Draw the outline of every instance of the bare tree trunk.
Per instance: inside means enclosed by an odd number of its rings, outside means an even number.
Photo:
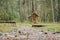
[[[32,13],[35,12],[36,12],[36,0],[32,0]]]
[[[19,10],[20,20],[21,22],[21,12],[22,14],[21,9],[21,0],[19,0]]]
[[[45,13],[44,6],[45,8],[44,2],[45,1],[41,0],[41,22],[45,22]]]
[[[32,0],[32,14],[34,11],[34,0]]]
[[[28,7],[29,15],[33,14],[32,13],[32,0],[29,0],[29,1],[28,5],[29,3]]]
[[[7,14],[8,5],[8,1],[6,0],[6,12]]]
[[[43,15],[42,11],[43,13],[42,8],[42,0],[40,0],[40,5],[41,3],[40,8],[40,15],[39,19],[40,17],[40,22],[42,22],[42,13]]]
[[[6,16],[7,12],[8,14],[8,0],[6,0],[6,10],[5,8],[6,12],[4,15],[5,17],[4,16],[4,21],[8,21],[8,19],[6,19],[7,14]]]
[[[57,18],[58,15],[58,0],[55,0],[56,6],[55,4],[56,14],[56,23],[57,21],[58,16]]]
[[[53,4],[53,0],[51,0],[52,11],[53,23],[55,23],[54,16],[54,9]]]
[[[11,2],[11,9],[12,11],[11,16],[14,12],[13,3],[13,0]],[[11,19],[11,18],[10,17],[10,19]]]
[[[58,16],[57,21],[60,22],[60,0],[58,0]]]

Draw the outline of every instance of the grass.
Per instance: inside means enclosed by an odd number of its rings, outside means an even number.
[[[49,30],[60,30],[60,25],[53,25],[41,27],[31,27],[31,24],[25,23],[16,23],[19,24],[21,26],[25,26],[26,28],[26,26],[37,29],[40,30],[38,29]],[[12,29],[10,28],[14,26],[11,26],[11,24],[0,24],[0,32],[8,32]]]
[[[54,23],[54,26],[51,22],[52,25],[48,25],[43,27],[32,27],[34,28],[37,29],[49,30],[55,30],[53,31],[57,30],[60,30],[60,24],[56,24],[56,26]],[[30,27],[32,28],[31,26],[33,25],[32,24],[26,23],[22,23],[20,25],[24,26],[22,25]],[[45,24],[47,24],[46,22]],[[50,23],[49,22],[49,24],[50,24]]]
[[[2,23],[4,24],[0,24],[0,32],[9,32],[11,29],[12,25],[10,24],[6,24]]]
[[[36,27],[36,29],[40,29],[47,30],[51,30],[55,31],[60,30],[60,25],[50,25],[52,26],[48,26],[40,27]],[[35,27],[34,26],[34,28],[35,28]]]

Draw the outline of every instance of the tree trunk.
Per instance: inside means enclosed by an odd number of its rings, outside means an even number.
[[[51,3],[52,11],[53,23],[55,23],[54,16],[54,9],[53,4],[53,0],[51,0]]]

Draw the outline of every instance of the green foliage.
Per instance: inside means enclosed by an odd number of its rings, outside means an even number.
[[[18,16],[17,11],[15,11],[16,10],[16,6],[14,7],[15,3],[14,2],[12,2],[10,0],[7,1],[6,0],[0,0],[0,21],[13,21],[13,20],[17,20],[20,17]],[[13,4],[10,4],[13,3]],[[17,4],[16,4],[17,5]],[[12,5],[13,5],[13,6]]]
[[[53,22],[53,16],[54,16],[54,19],[56,23],[58,21],[59,22],[60,21],[60,1],[59,0],[57,1],[57,0],[52,0],[53,4],[51,4],[51,0],[33,0],[33,1],[32,0],[0,0],[0,20],[3,20],[3,21],[13,21],[14,19],[15,21],[21,21],[21,22],[25,22],[26,21],[28,22],[28,17],[29,17],[29,15],[31,15],[32,14],[32,7],[36,13],[37,12],[37,14],[39,15],[39,22]],[[54,15],[53,15],[53,13],[52,13],[52,5],[53,5]],[[32,5],[32,1],[34,5]],[[31,6],[35,6],[35,8]],[[34,2],[35,2],[35,5]],[[58,1],[59,1],[59,2]]]

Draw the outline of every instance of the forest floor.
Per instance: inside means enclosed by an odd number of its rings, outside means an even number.
[[[5,31],[6,30],[7,32],[0,32],[0,40],[60,40],[60,32],[59,29],[60,28],[59,25],[56,25],[56,26],[53,25],[53,26],[46,26],[46,27],[32,27],[27,25],[18,25],[18,24],[16,26],[15,25],[11,25],[16,27],[12,27],[12,30],[9,32],[7,30],[9,30],[9,28],[11,28],[10,26],[11,26],[10,24],[9,25],[8,24],[6,25],[6,24],[3,25],[2,23],[0,27]],[[57,29],[55,30],[55,29]],[[7,25],[8,25],[8,26]],[[3,27],[4,26],[4,27]],[[9,26],[9,27],[8,26]],[[58,30],[57,30],[58,29]]]

